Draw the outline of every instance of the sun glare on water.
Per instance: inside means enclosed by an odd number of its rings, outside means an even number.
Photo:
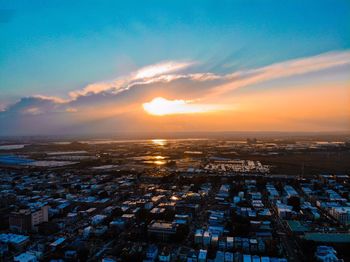
[[[155,139],[151,140],[154,145],[161,146],[165,146],[167,144],[167,140],[163,139]],[[155,158],[159,160],[165,159],[164,158],[160,156],[156,156]]]

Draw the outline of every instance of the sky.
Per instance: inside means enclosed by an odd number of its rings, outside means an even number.
[[[0,135],[32,135],[93,134],[140,131],[192,132],[199,131],[350,131],[350,4],[349,0],[287,1],[270,0],[192,1],[118,1],[14,0],[8,1],[0,0]]]

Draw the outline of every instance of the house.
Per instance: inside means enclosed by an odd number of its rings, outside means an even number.
[[[38,261],[36,256],[33,254],[29,252],[27,252],[23,253],[19,254],[21,255],[15,256],[13,261],[16,262],[36,262]]]
[[[198,257],[198,262],[206,262],[207,260],[207,250],[200,249]]]
[[[161,221],[153,220],[148,226],[148,233],[152,238],[152,236],[158,239],[158,240],[165,241],[169,240],[174,236],[176,235],[177,231],[177,226],[176,224],[163,221]]]

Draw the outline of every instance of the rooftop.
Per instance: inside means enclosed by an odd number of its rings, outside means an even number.
[[[29,236],[19,235],[10,233],[8,234],[0,234],[0,242],[11,243],[16,244],[20,244],[28,240],[29,240]]]

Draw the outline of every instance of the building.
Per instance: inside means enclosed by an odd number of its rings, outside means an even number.
[[[44,205],[36,209],[22,209],[17,212],[14,212],[10,214],[9,219],[9,223],[10,229],[14,231],[15,232],[27,232],[34,229],[35,226],[40,224],[44,222],[48,222],[48,211],[49,207],[48,205]]]
[[[158,255],[158,247],[155,245],[151,245],[147,248],[146,257],[147,261],[155,261]]]
[[[107,217],[108,216],[102,215],[98,215],[100,214],[93,216],[91,219],[92,225],[98,225],[102,223]]]
[[[203,242],[203,236],[204,230],[202,229],[197,229],[195,233],[194,240],[195,244],[202,244]]]
[[[31,211],[28,209],[23,209],[16,212],[12,212],[9,216],[9,226],[11,230],[11,231],[20,233],[23,232],[27,232],[31,230],[32,228],[31,215]]]
[[[266,189],[268,192],[269,198],[270,200],[274,200],[279,199],[279,194],[277,190],[273,184],[268,184],[266,185]]]
[[[227,236],[226,246],[228,250],[232,250],[234,247],[234,238],[229,236],[228,238]]]
[[[48,222],[48,212],[49,206],[47,205],[45,205],[40,208],[34,211],[32,211],[31,216],[31,223],[32,227],[33,227],[39,224],[44,222]]]
[[[57,248],[62,247],[66,240],[66,238],[62,237],[61,237],[57,239],[49,245],[52,251],[56,250]]]
[[[198,257],[198,262],[206,262],[207,260],[207,250],[200,249]]]
[[[226,184],[225,184],[221,185],[221,186],[217,195],[219,197],[225,198],[229,197],[230,185]]]
[[[209,231],[205,231],[203,235],[203,245],[205,246],[209,246],[211,243],[211,233]]]
[[[233,262],[234,261],[234,257],[233,253],[229,252],[225,252],[225,262]]]
[[[222,251],[217,251],[216,254],[215,260],[213,261],[218,262],[224,262],[225,260],[225,253]]]
[[[174,237],[176,235],[177,231],[177,225],[172,223],[162,221],[158,221],[154,220],[148,225],[148,232],[149,236],[154,237],[159,240],[163,241],[167,241]]]
[[[14,234],[8,233],[10,234],[0,234],[0,242],[11,245],[12,246],[17,249],[21,249],[23,247],[28,243],[29,243],[29,237],[27,236]]]
[[[350,224],[350,207],[334,207],[330,209],[330,214],[341,223],[341,224],[346,225]]]
[[[338,261],[338,259],[336,255],[337,253],[334,249],[333,247],[327,246],[318,246],[316,251],[315,253],[315,257],[317,261],[322,261],[326,262],[333,261]]]
[[[243,254],[243,262],[252,262],[252,260],[251,255],[245,254]]]
[[[295,197],[299,196],[297,192],[293,187],[289,185],[285,185],[284,187],[284,191],[288,199],[289,198],[293,196],[297,196]]]
[[[36,262],[38,261],[36,256],[33,254],[29,252],[24,252],[26,253],[23,253],[17,256],[15,256],[13,261],[16,262]]]
[[[292,213],[292,206],[286,205],[282,203],[278,202],[276,204],[277,212],[279,216],[280,217],[284,219],[287,219],[291,217]]]

